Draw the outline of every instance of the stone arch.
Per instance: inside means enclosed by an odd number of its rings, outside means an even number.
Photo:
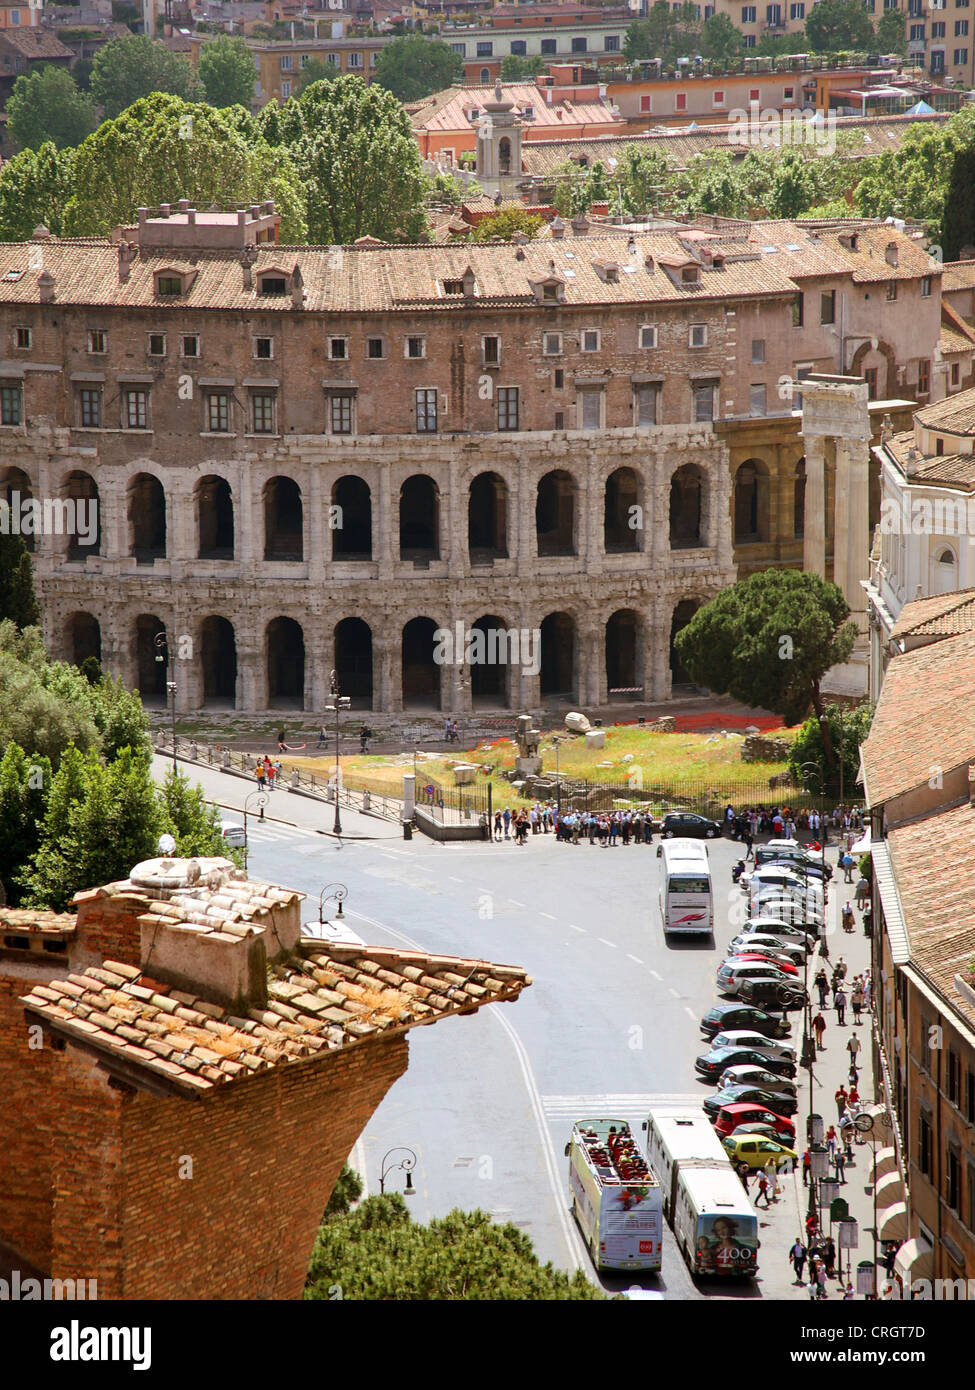
[[[499,174],[504,175],[511,173],[512,163],[512,145],[509,137],[505,136],[499,140],[498,147]]]
[[[645,630],[642,616],[633,609],[619,609],[610,615],[606,623],[604,636],[607,697],[611,703],[615,699],[641,699],[644,691],[644,674]]]
[[[503,619],[496,615],[488,614],[480,617],[471,626],[471,631],[485,634],[480,642],[475,638],[475,652],[482,646],[478,654],[484,659],[472,662],[470,669],[471,694],[474,707],[511,707],[511,690],[512,654],[508,649],[507,634],[508,628]]]
[[[683,597],[676,603],[672,615],[670,639],[670,668],[672,680],[672,687],[692,685],[691,678],[682,665],[675,649],[675,637],[688,623],[705,601],[694,597]]]
[[[305,653],[303,630],[295,620],[282,616],[269,621],[266,630],[266,657],[268,702],[269,706],[282,706],[301,709],[304,703]]]
[[[705,522],[706,476],[700,465],[688,463],[677,468],[671,476],[669,504],[669,537],[671,549],[685,549],[698,548],[706,544]]]
[[[373,556],[371,491],[364,479],[355,475],[344,475],[334,482],[331,495],[332,508],[338,509],[331,514],[329,521],[332,537],[332,559],[338,561],[370,561]]]
[[[152,564],[155,559],[165,558],[167,531],[165,490],[159,479],[150,473],[140,472],[130,477],[126,490],[129,537],[129,553],[141,564]]]
[[[194,498],[198,536],[198,558],[209,560],[233,560],[235,552],[235,529],[233,496],[230,484],[222,477],[210,474],[201,478],[194,488]]]
[[[404,708],[440,708],[442,666],[435,661],[437,623],[426,617],[416,617],[405,623],[402,632],[402,695]]]
[[[68,661],[79,667],[87,658],[93,658],[100,663],[102,658],[102,644],[100,624],[90,612],[82,611],[71,614],[66,621],[66,642],[68,653]]]
[[[166,704],[168,671],[166,660],[167,652],[167,630],[165,625],[156,615],[143,613],[137,616],[135,623],[135,635],[137,687],[144,704],[157,706]],[[156,642],[161,636],[162,642]]]
[[[400,559],[424,565],[440,558],[440,493],[434,478],[424,474],[414,474],[405,480],[400,490],[399,511]]]
[[[88,556],[101,554],[101,510],[99,489],[92,475],[83,470],[73,470],[65,477],[61,490],[61,498],[73,503],[74,520],[69,520],[66,541],[66,556],[71,561],[85,560]]]
[[[481,472],[471,479],[468,496],[468,546],[471,565],[483,565],[508,556],[507,535],[508,490],[505,480],[496,471]]]
[[[793,538],[800,539],[804,537],[804,524],[806,485],[806,475],[805,456],[801,456],[796,462],[793,472]]]
[[[334,659],[339,691],[351,698],[354,707],[369,709],[373,708],[374,681],[373,672],[373,637],[371,627],[360,617],[349,617],[339,621],[334,628]]]
[[[769,540],[770,485],[771,476],[769,467],[761,458],[751,457],[741,462],[735,473],[733,496],[733,540],[735,544],[759,543]]]
[[[538,482],[535,513],[538,556],[570,556],[576,554],[576,513],[575,498],[576,486],[574,476],[564,469],[555,469],[543,475]]]
[[[872,352],[878,354],[883,358],[886,367],[884,393],[885,399],[892,399],[898,395],[897,384],[897,363],[896,354],[889,344],[880,339],[864,341],[854,352],[849,372],[850,376],[864,376],[866,360]]]
[[[640,550],[644,527],[632,524],[635,519],[639,520],[641,490],[639,473],[631,467],[622,466],[615,469],[606,479],[604,490],[604,552],[610,554],[635,552]]]
[[[576,701],[578,686],[578,636],[575,618],[567,612],[557,611],[547,615],[541,622],[540,663],[540,693],[543,698]]]
[[[480,83],[483,87],[490,83],[490,72],[488,68],[484,67],[480,71]]]
[[[262,493],[264,508],[265,532],[265,561],[303,561],[303,509],[301,489],[293,479],[283,476],[278,476],[267,480]]]
[[[200,651],[203,701],[204,705],[236,706],[237,688],[237,652],[235,631],[231,621],[220,615],[211,615],[203,621],[200,631]]]
[[[28,474],[21,468],[13,466],[0,469],[0,497],[8,506],[11,516],[18,512],[23,520],[17,522],[21,526],[29,514],[24,508],[24,504],[33,498],[32,485]],[[30,529],[21,530],[21,536],[28,551],[33,553],[35,549],[35,532],[36,522],[32,522]]]

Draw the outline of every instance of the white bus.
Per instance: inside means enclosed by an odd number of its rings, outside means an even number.
[[[569,1183],[572,1196],[572,1209],[597,1268],[656,1271],[661,1269],[663,1228],[660,1183],[644,1159],[625,1120],[603,1118],[577,1121],[564,1151],[569,1159]]]
[[[758,1269],[758,1225],[756,1213],[731,1165],[714,1166],[707,1161],[692,1160],[679,1167],[672,1220],[675,1237],[692,1272],[697,1275],[752,1277]]]
[[[675,839],[661,843],[662,869],[660,891],[660,909],[665,935],[713,934],[713,893],[709,861],[706,847],[698,841],[687,839]]]
[[[654,1107],[644,1124],[648,1159],[660,1182],[664,1215],[671,1220],[676,1198],[678,1174],[682,1164],[693,1162],[709,1162],[719,1169],[731,1169],[730,1161],[713,1126],[701,1107]]]

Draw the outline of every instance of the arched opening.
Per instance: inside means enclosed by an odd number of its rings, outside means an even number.
[[[507,489],[503,479],[494,472],[486,472],[472,479],[469,492],[468,517],[468,540],[471,565],[490,565],[495,559],[506,558],[508,554],[506,536],[507,514]]]
[[[286,617],[278,617],[267,625],[267,670],[268,700],[270,705],[302,708],[304,703],[304,677],[305,655],[303,632],[298,622]]]
[[[422,567],[439,558],[439,491],[433,479],[425,475],[413,475],[404,482],[400,495],[400,559]]]
[[[762,542],[768,540],[769,508],[769,476],[767,466],[760,460],[752,458],[740,464],[735,477],[734,496],[734,544]]]
[[[488,85],[490,81],[490,72],[488,68],[482,68],[480,72],[480,81],[481,85]]]
[[[632,610],[617,610],[608,620],[605,630],[605,654],[608,697],[610,701],[617,700],[641,699],[643,695],[643,664],[642,623],[638,614]]]
[[[90,657],[100,663],[102,650],[100,627],[99,622],[88,612],[79,612],[70,616],[67,623],[67,644],[70,655],[69,659],[72,664],[79,666]]]
[[[6,523],[12,532],[18,528],[27,550],[33,554],[35,548],[35,531],[40,519],[34,520],[32,508],[25,508],[25,504],[33,497],[29,477],[22,469],[12,466],[0,471],[0,496],[9,509],[10,521]],[[15,526],[13,519],[16,515],[18,520]]]
[[[203,683],[203,697],[205,705],[220,705],[233,708],[236,704],[237,660],[235,633],[231,622],[222,616],[213,615],[205,619],[201,628],[201,652]]]
[[[166,627],[155,615],[143,614],[138,616],[136,623],[137,688],[144,704],[152,706],[165,705],[167,700]],[[164,639],[157,645],[156,639],[160,636]]]
[[[540,692],[542,696],[554,700],[576,700],[576,644],[575,621],[570,615],[563,612],[556,612],[543,619],[541,626]]]
[[[639,551],[642,527],[633,523],[641,518],[639,507],[639,481],[635,471],[628,467],[619,467],[606,479],[604,505],[604,547],[607,554]]]
[[[956,557],[952,549],[946,546],[939,546],[935,554],[932,590],[934,594],[945,594],[953,592],[958,586]]]
[[[372,633],[368,624],[360,618],[351,617],[340,621],[335,627],[334,636],[335,665],[339,690],[351,698],[353,707],[371,709],[373,705],[373,648]]]
[[[362,478],[349,475],[337,479],[332,491],[332,511],[328,520],[332,535],[332,560],[355,561],[368,561],[372,559],[371,499],[370,488]]]
[[[675,637],[690,621],[701,605],[698,600],[686,599],[680,601],[675,607],[672,619],[670,642],[670,667],[672,678],[672,688],[694,685],[690,676],[683,666],[675,648]]]
[[[797,462],[795,466],[793,484],[793,532],[794,538],[802,538],[804,534],[804,517],[806,486],[806,478],[805,459],[803,455]]]
[[[536,531],[538,556],[569,556],[575,554],[574,482],[572,476],[564,470],[555,470],[541,477],[538,486],[536,505]]]
[[[404,707],[411,708],[421,707],[439,709],[441,698],[441,666],[434,661],[436,624],[430,618],[420,617],[411,620],[404,626],[402,637],[402,691]]]
[[[210,475],[200,480],[195,489],[199,537],[198,558],[210,560],[230,560],[234,559],[235,535],[233,500],[230,486],[225,479]]]
[[[164,558],[166,554],[166,509],[164,489],[159,480],[151,475],[142,473],[132,478],[127,486],[127,508],[129,531],[130,554],[141,564],[152,564],[156,558]]]
[[[509,650],[506,624],[496,615],[484,615],[473,624],[472,632],[483,634],[480,638],[474,637],[473,651],[480,659],[473,661],[470,668],[472,701],[475,707],[508,707],[510,703],[510,679],[512,654]]]
[[[511,143],[509,137],[503,137],[499,142],[498,150],[499,158],[499,173],[503,175],[511,173]]]
[[[669,512],[669,528],[671,549],[686,549],[698,547],[704,544],[702,528],[703,474],[696,464],[685,464],[676,470],[671,478]]]
[[[291,479],[279,476],[268,481],[263,491],[265,526],[265,560],[299,562],[303,560],[303,511],[300,487]]]
[[[62,498],[73,503],[67,520],[68,532],[67,558],[72,561],[85,560],[89,555],[100,555],[101,529],[101,513],[98,487],[90,474],[76,469],[69,474],[62,489]]]

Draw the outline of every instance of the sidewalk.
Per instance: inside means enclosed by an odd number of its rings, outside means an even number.
[[[799,1066],[796,1077],[799,1105],[796,1121],[796,1148],[800,1156],[807,1147],[807,1121],[810,1110],[822,1116],[824,1132],[839,1121],[834,1095],[841,1083],[849,1090],[850,1054],[846,1047],[852,1034],[860,1039],[858,1090],[864,1107],[875,1099],[875,1084],[872,1072],[871,1015],[864,1010],[861,1025],[855,1025],[849,999],[853,977],[870,971],[870,940],[862,934],[862,914],[857,910],[855,931],[849,935],[840,928],[840,911],[847,900],[853,901],[853,884],[845,885],[842,871],[834,868],[834,877],[831,883],[827,911],[829,959],[825,963],[828,977],[841,956],[848,966],[846,1024],[840,1028],[830,992],[822,1013],[826,1021],[823,1050],[817,1052],[813,1071],[811,1108],[809,1070]],[[770,1283],[780,1285],[782,1269],[794,1280],[787,1254],[797,1235],[807,1245],[806,1222],[810,1189],[803,1183],[801,1161],[794,1174],[779,1179],[784,1192],[766,1214],[764,1206],[758,1206],[763,1257]],[[840,1300],[848,1278],[856,1290],[856,1266],[860,1261],[873,1259],[873,1196],[871,1183],[872,1147],[869,1142],[853,1143],[853,1161],[846,1164],[845,1179],[837,1192],[848,1204],[850,1217],[858,1222],[859,1246],[852,1251],[837,1251],[837,1270],[842,1259],[843,1279],[827,1279],[828,1298]],[[809,984],[813,1019],[820,1012],[813,980],[821,962],[818,951],[809,957]],[[802,1013],[797,1013],[793,1039],[797,1054],[801,1055]],[[806,1284],[792,1286],[790,1293],[796,1297],[809,1299]],[[829,1211],[823,1208],[820,1228],[830,1234]],[[753,1203],[758,1191],[754,1178],[749,1186]],[[883,1285],[882,1271],[878,1271],[878,1289]],[[831,1233],[839,1245],[835,1224]],[[808,1279],[808,1263],[803,1278]]]

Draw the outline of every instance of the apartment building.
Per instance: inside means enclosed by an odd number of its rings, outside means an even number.
[[[624,38],[633,16],[621,17],[617,11],[592,16],[584,10],[579,14],[571,8],[544,6],[544,13],[531,17],[505,19],[502,23],[494,16],[484,25],[445,24],[438,37],[463,59],[465,81],[483,84],[492,83],[499,75],[505,57],[542,58],[548,63],[584,63],[590,66],[622,63]]]
[[[265,39],[247,36],[246,42],[254,57],[256,76],[254,105],[257,109],[273,99],[281,103],[299,92],[301,72],[313,60],[333,65],[338,74],[355,74],[368,83],[372,78],[380,53],[393,40],[388,36],[372,36],[356,38],[336,37],[297,37],[293,39]],[[211,40],[211,35],[192,34],[189,39],[191,61],[197,67],[202,46]]]

